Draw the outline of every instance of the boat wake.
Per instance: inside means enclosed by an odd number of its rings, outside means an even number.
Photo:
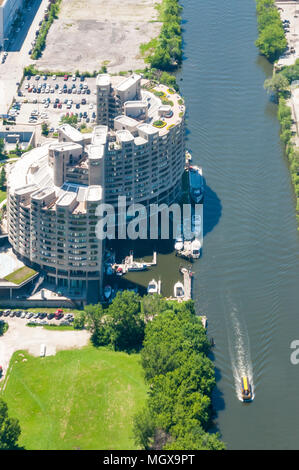
[[[252,401],[254,398],[254,388],[252,364],[250,354],[250,349],[249,338],[245,322],[240,318],[239,313],[236,308],[233,308],[230,316],[229,341],[230,354],[235,386],[236,394],[239,400],[242,401],[241,388],[241,381],[242,377],[247,376],[252,387]]]

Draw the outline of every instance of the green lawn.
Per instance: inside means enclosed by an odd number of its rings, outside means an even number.
[[[24,351],[15,353],[11,360],[9,375],[3,397],[9,408],[9,415],[19,418],[22,431],[19,444],[33,450],[69,450],[73,449],[130,450],[136,448],[132,436],[132,417],[136,411],[142,407],[146,398],[146,388],[138,355],[115,352],[103,348],[97,349],[91,346],[76,350],[60,351],[56,355],[43,358],[33,357]]]
[[[0,203],[4,200],[6,199],[7,195],[5,191],[0,190]]]
[[[26,266],[23,266],[12,273],[3,278],[4,279],[15,284],[20,284],[26,280],[27,280],[33,276],[37,273],[36,271]]]

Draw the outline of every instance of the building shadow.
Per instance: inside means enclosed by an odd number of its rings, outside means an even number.
[[[18,26],[14,32],[11,32],[7,39],[8,39],[6,43],[4,48],[9,52],[17,52],[21,50],[30,28],[38,10],[43,0],[37,0],[29,4],[31,9],[32,10],[23,9],[22,14],[21,24]],[[20,31],[17,31],[19,27]],[[24,23],[22,26],[22,21]]]
[[[213,191],[209,185],[205,185],[205,197],[203,209],[203,221],[204,219],[203,228],[203,235],[204,237],[214,229],[217,224],[218,224],[222,214],[222,205],[220,200],[215,191]]]

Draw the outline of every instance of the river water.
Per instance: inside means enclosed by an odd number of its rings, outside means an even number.
[[[188,108],[188,147],[192,152],[194,161],[202,165],[208,189],[204,209],[204,222],[205,232],[203,258],[192,265],[195,272],[194,296],[199,310],[206,313],[209,322],[208,331],[215,341],[214,357],[217,376],[217,388],[214,398],[217,426],[229,449],[299,449],[299,367],[290,363],[290,343],[299,337],[299,241],[295,216],[295,201],[286,159],[279,138],[279,124],[276,117],[277,109],[263,88],[263,82],[272,72],[271,66],[259,56],[254,44],[257,34],[254,0],[183,0],[184,61],[179,84]],[[247,373],[253,380],[255,399],[249,405],[238,400],[238,381],[242,373]]]
[[[292,365],[290,360],[292,340],[299,339],[299,240],[295,216],[295,200],[287,164],[279,138],[279,124],[276,117],[277,109],[263,88],[264,79],[272,74],[272,67],[260,56],[254,45],[257,30],[254,0],[183,0],[184,60],[182,70],[178,76],[181,92],[186,101],[188,122],[187,146],[192,152],[194,163],[202,165],[207,187],[204,208],[204,246],[202,258],[193,264],[194,277],[193,294],[198,311],[208,316],[208,334],[214,338],[213,356],[218,384],[213,399],[216,412],[215,425],[229,449],[299,449],[299,365]],[[167,244],[159,252],[157,267],[144,273],[133,274],[125,277],[144,287],[151,278],[161,276],[163,294],[172,295],[173,283],[180,279],[178,269],[180,262]],[[240,377],[245,374],[249,376],[253,385],[255,398],[251,404],[244,404],[238,398]],[[148,255],[154,247],[147,246]]]

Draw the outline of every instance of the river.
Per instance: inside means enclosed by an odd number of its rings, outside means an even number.
[[[299,397],[299,367],[290,363],[290,343],[299,337],[299,240],[295,216],[295,201],[286,159],[279,138],[279,124],[276,117],[277,109],[263,88],[263,82],[272,72],[271,66],[259,54],[253,43],[258,36],[254,0],[208,0],[183,0],[184,61],[179,83],[188,108],[188,147],[192,152],[194,161],[203,166],[208,189],[204,209],[205,236],[203,257],[194,266],[196,282],[194,296],[199,310],[206,313],[209,322],[208,331],[215,341],[214,357],[217,377],[217,387],[214,397],[214,405],[217,412],[216,424],[229,449],[298,449]],[[238,400],[236,387],[241,372],[245,372],[252,377],[255,399],[251,404],[244,404]]]
[[[273,73],[270,64],[259,55],[254,43],[257,36],[257,27],[254,0],[183,0],[184,59],[178,82],[187,106],[187,148],[191,150],[194,163],[202,165],[207,187],[204,208],[204,245],[202,258],[193,264],[194,277],[193,296],[199,313],[207,314],[208,321],[208,335],[214,338],[213,358],[216,370],[217,386],[213,398],[216,413],[215,426],[229,449],[299,449],[299,438],[297,430],[299,422],[299,365],[292,365],[290,343],[299,338],[299,240],[295,215],[295,200],[286,158],[279,139],[279,124],[276,116],[277,108],[263,88],[264,80]],[[167,244],[159,249],[158,266],[144,273],[130,274],[127,278],[145,287],[152,277],[162,277],[162,294],[171,295],[174,283],[179,279],[178,269],[180,262]],[[240,376],[244,374],[249,375],[253,384],[255,397],[253,403],[245,404],[238,399]],[[153,247],[148,245],[147,249],[149,256]],[[128,254],[128,246],[123,253]]]

